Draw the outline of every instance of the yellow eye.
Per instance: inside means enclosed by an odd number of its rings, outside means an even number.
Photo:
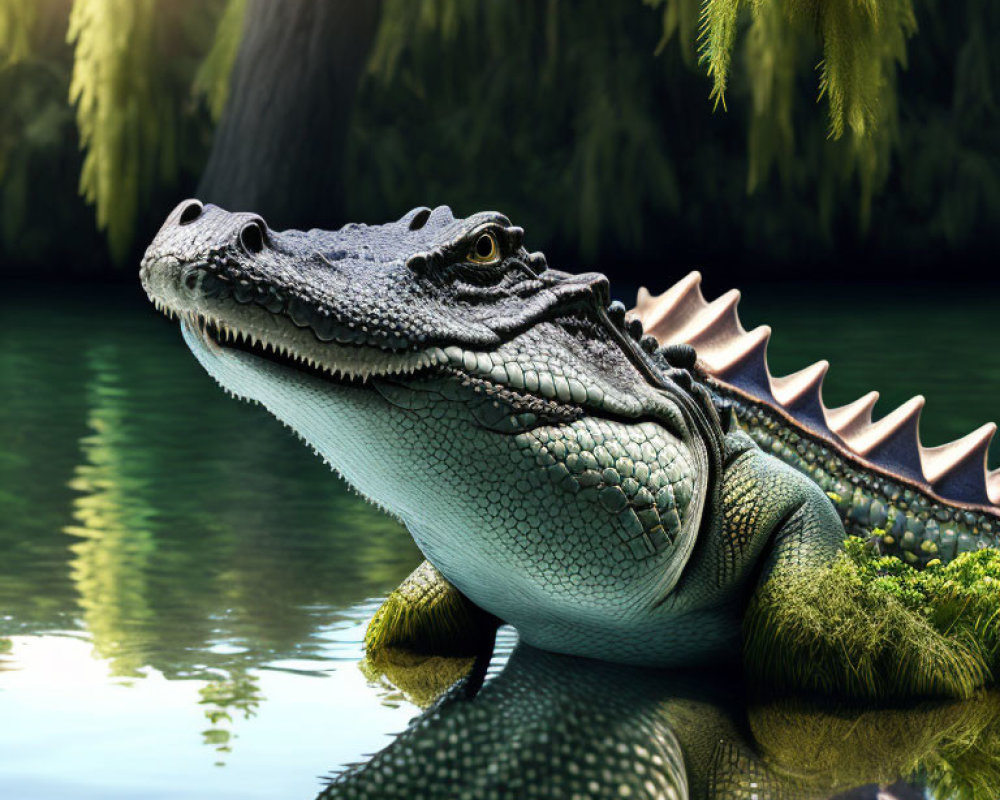
[[[498,260],[499,256],[499,248],[496,238],[492,232],[484,232],[478,236],[469,252],[468,257],[469,261],[482,264],[492,263]]]

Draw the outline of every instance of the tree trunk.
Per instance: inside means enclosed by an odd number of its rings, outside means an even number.
[[[249,0],[242,43],[233,70],[230,93],[198,191],[199,198],[231,210],[257,211],[275,228],[338,227],[343,221],[345,147],[357,87],[371,48],[379,16],[379,3],[374,0]]]

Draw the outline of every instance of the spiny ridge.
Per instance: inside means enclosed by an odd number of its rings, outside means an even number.
[[[630,313],[640,319],[647,334],[655,336],[662,346],[685,343],[696,347],[700,366],[716,382],[775,409],[809,433],[832,442],[862,460],[893,475],[905,477],[946,501],[989,507],[993,513],[1000,513],[1000,469],[986,471],[987,451],[997,427],[992,422],[953,442],[936,447],[923,447],[919,435],[919,419],[925,400],[918,395],[874,423],[871,414],[879,395],[873,391],[844,406],[828,409],[822,401],[822,386],[830,364],[823,360],[788,376],[771,376],[766,357],[771,329],[766,325],[747,332],[736,313],[741,293],[733,289],[709,303],[702,293],[700,272],[691,272],[662,294],[654,297],[644,287],[639,290],[636,306]]]

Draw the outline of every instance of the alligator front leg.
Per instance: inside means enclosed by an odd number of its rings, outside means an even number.
[[[384,676],[421,706],[429,704],[459,679],[469,676],[471,684],[478,683],[490,655],[499,620],[472,603],[425,560],[388,597],[376,612],[367,629],[364,642],[366,657],[364,668],[369,677]],[[474,692],[479,686],[469,686]]]
[[[760,573],[744,621],[744,661],[753,680],[779,688],[872,697],[924,695],[966,697],[989,680],[990,672],[983,655],[974,644],[934,628],[925,615],[861,580],[843,549],[845,530],[833,507],[821,490],[804,476],[754,448],[745,450],[728,469],[724,489],[726,541],[738,549],[742,542],[764,543]]]
[[[738,579],[763,558],[760,583],[785,572],[825,567],[834,561],[843,544],[845,533],[842,523],[830,501],[817,485],[800,473],[761,451],[745,433],[735,431],[726,437],[726,463],[722,491],[723,521],[723,543],[718,580],[721,586]]]
[[[475,605],[441,575],[428,561],[424,561],[391,593],[377,611],[367,629],[364,642],[366,654],[370,659],[378,659],[388,650],[406,650],[418,653],[431,653],[440,655],[467,656],[477,654],[485,643],[491,642],[500,621]]]

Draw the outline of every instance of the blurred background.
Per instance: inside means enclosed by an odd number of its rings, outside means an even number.
[[[921,426],[924,445],[940,445],[999,417],[998,277],[993,250],[1000,212],[1000,4],[969,0],[34,0],[0,0],[0,720],[0,798],[313,797],[321,775],[384,747],[418,710],[398,689],[360,670],[363,629],[381,600],[422,558],[403,527],[353,494],[266,412],[225,397],[190,356],[174,326],[150,307],[137,282],[138,259],[170,209],[187,196],[261,213],[272,227],[308,228],[397,219],[413,206],[449,204],[458,216],[495,208],[526,229],[526,244],[561,269],[609,273],[614,296],[630,304],[640,283],[660,292],[693,268],[702,270],[708,298],[740,286],[745,325],[772,324],[772,373],[784,375],[823,357],[834,363],[823,397],[833,407],[879,389],[878,418],[919,392],[929,401]],[[938,792],[937,799],[995,797],[1000,746],[984,772],[972,772],[984,794]],[[993,442],[989,466],[1000,467],[1000,442]],[[916,737],[879,737],[891,746]]]
[[[257,210],[275,227],[338,227],[347,220],[377,222],[397,218],[412,206],[450,204],[460,217],[484,208],[503,211],[528,230],[528,247],[545,250],[553,264],[574,271],[595,266],[621,281],[666,283],[691,267],[702,267],[720,289],[748,280],[955,279],[994,277],[992,234],[1000,221],[1000,6],[975,0],[781,0],[633,0],[623,1],[375,0],[0,0],[0,270],[6,276],[73,276],[130,281],[143,248],[175,202],[192,194],[234,210]]]

